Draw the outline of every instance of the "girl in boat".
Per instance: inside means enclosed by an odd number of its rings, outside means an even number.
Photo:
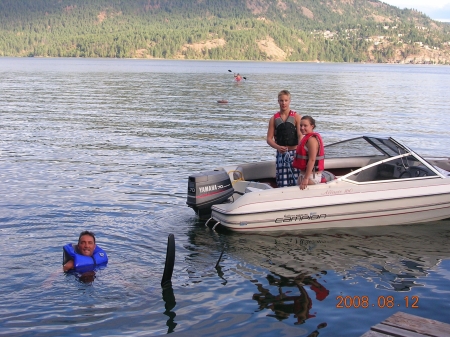
[[[322,175],[324,168],[324,158],[325,158],[323,141],[319,133],[312,131],[316,128],[315,120],[310,116],[302,116],[300,124],[300,129],[303,136],[297,148],[293,165],[296,168],[300,170],[298,181],[298,184],[303,191],[308,185],[314,185],[322,182],[326,182],[326,180]]]

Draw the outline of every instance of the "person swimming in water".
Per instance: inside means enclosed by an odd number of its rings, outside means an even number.
[[[66,272],[73,269],[76,270],[80,270],[93,269],[98,266],[107,265],[108,259],[106,252],[98,246],[96,245],[96,241],[94,233],[87,231],[82,231],[79,237],[77,245],[68,244],[63,247],[63,271]]]

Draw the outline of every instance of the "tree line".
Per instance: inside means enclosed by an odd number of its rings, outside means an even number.
[[[413,47],[416,42],[421,42],[433,48],[444,48],[450,37],[448,26],[434,22],[423,14],[410,10],[402,10],[376,1],[356,0],[351,4],[345,2],[326,0],[319,2],[311,0],[296,1],[284,0],[285,8],[279,8],[274,1],[265,0],[255,1],[255,8],[248,8],[244,0],[206,0],[202,1],[156,0],[0,0],[0,56],[59,57],[89,57],[130,58],[135,57],[231,60],[269,60],[273,57],[260,50],[258,41],[271,37],[279,48],[287,53],[286,61],[364,62],[369,59],[370,36],[382,36],[392,43],[387,47],[379,46],[372,52],[377,62],[387,62],[393,57],[394,46],[402,41]],[[222,38],[225,44],[209,49],[198,50],[185,45]],[[382,23],[375,20],[376,16],[389,18],[389,23]],[[325,35],[326,30],[331,32],[330,36]]]

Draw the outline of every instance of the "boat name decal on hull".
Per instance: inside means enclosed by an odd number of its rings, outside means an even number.
[[[325,214],[318,214],[312,213],[310,214],[306,214],[290,215],[286,215],[285,214],[283,218],[277,218],[275,219],[275,223],[280,223],[297,221],[310,220],[325,219],[327,215]]]
[[[353,189],[351,188],[343,190],[327,190],[326,192],[322,193],[323,196],[342,195],[342,194],[353,193]]]

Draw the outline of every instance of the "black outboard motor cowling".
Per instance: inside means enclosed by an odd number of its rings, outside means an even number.
[[[201,219],[208,219],[211,215],[211,206],[215,204],[219,204],[224,202],[233,195],[234,191],[229,177],[226,171],[222,169],[223,170],[205,171],[189,176],[188,187],[187,205],[193,209],[199,217]]]

